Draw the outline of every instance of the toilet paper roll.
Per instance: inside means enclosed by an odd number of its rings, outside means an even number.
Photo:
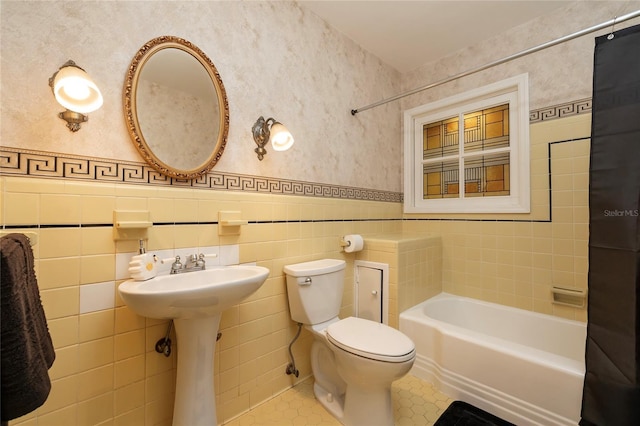
[[[364,243],[362,236],[357,234],[350,235],[345,235],[344,240],[347,244],[344,248],[344,252],[350,253],[360,251],[363,249]]]

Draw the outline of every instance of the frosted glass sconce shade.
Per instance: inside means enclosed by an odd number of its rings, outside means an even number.
[[[59,117],[68,122],[67,127],[72,131],[77,131],[80,127],[80,123],[88,121],[88,117],[84,115],[100,108],[103,103],[103,98],[99,89],[85,71],[70,60],[63,65],[49,80],[49,84],[53,92],[56,99],[67,111],[59,113]]]
[[[286,127],[280,123],[276,122],[271,126],[270,134],[270,138],[272,146],[275,151],[285,151],[289,149],[294,143],[293,137]]]
[[[264,147],[269,140],[272,146],[275,151],[284,151],[289,149],[294,143],[294,138],[285,126],[271,118],[265,120],[261,115],[252,128],[253,138],[258,147],[254,150],[258,156],[259,161],[263,159],[267,152]]]

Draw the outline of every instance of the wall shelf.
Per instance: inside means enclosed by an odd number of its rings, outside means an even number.
[[[236,235],[240,235],[241,231],[241,226],[247,225],[249,221],[241,219],[241,211],[220,211],[218,214],[218,235],[223,236]]]
[[[147,239],[147,229],[153,226],[153,222],[151,220],[149,211],[133,211],[117,210],[113,212],[114,224],[113,230],[114,240],[128,240],[137,239],[135,240]]]

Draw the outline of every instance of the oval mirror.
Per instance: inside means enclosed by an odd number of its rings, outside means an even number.
[[[207,173],[218,162],[226,145],[229,123],[229,109],[225,90],[219,74],[213,63],[198,47],[183,39],[171,36],[162,36],[151,40],[138,51],[129,67],[124,90],[124,110],[128,131],[136,148],[148,164],[162,174],[179,179],[195,179]]]

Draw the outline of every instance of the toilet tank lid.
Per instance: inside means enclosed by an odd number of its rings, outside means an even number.
[[[285,265],[283,269],[285,274],[296,277],[305,276],[309,276],[325,274],[339,271],[345,268],[345,261],[334,259],[322,259],[307,262],[289,265]]]

